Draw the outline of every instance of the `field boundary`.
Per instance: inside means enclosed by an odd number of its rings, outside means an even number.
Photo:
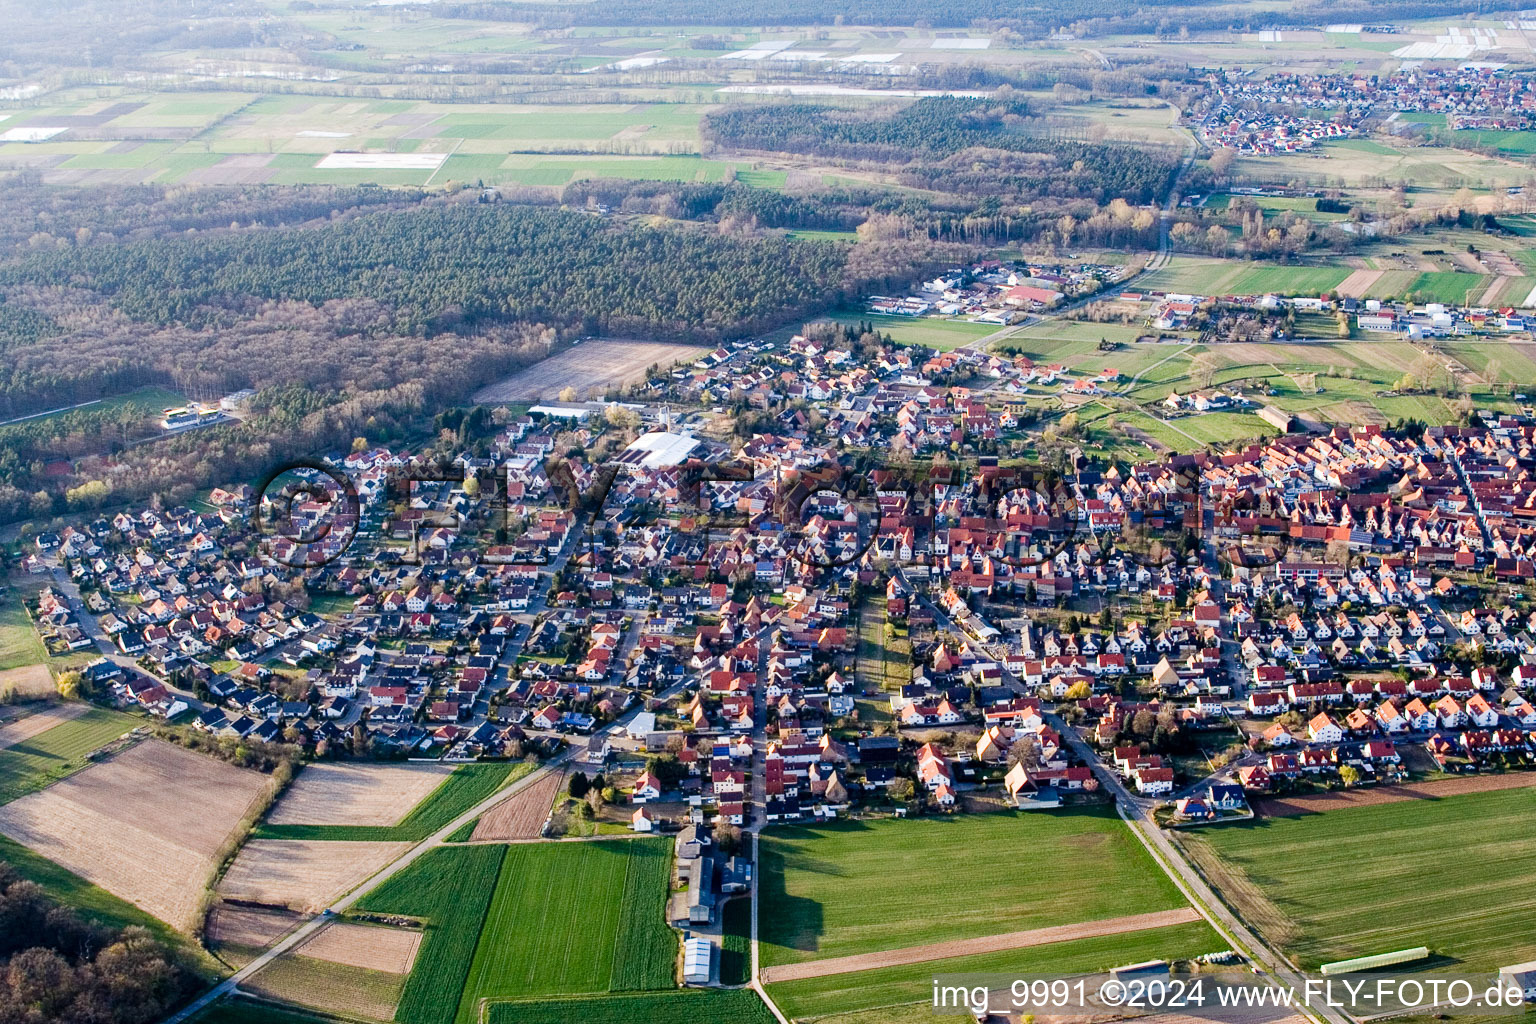
[[[1389,786],[1381,786],[1293,797],[1262,798],[1253,803],[1259,817],[1289,817],[1357,807],[1426,799],[1436,799],[1468,794],[1531,787],[1536,787],[1536,772],[1504,772],[1506,773],[1440,779]]]
[[[903,966],[960,956],[999,952],[1080,939],[1113,935],[1199,921],[1202,916],[1192,906],[1122,917],[985,936],[765,968],[760,973],[764,985],[881,968]]]

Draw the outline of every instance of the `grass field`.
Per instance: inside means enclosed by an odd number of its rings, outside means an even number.
[[[0,671],[37,664],[46,664],[49,656],[24,607],[22,591],[8,587],[0,591]]]
[[[663,921],[671,870],[671,843],[663,838],[556,844],[471,845],[438,848],[360,900],[359,911],[408,915],[430,921],[395,1017],[404,1024],[447,1024],[453,1020],[476,1022],[482,1001],[673,988],[678,937]]]
[[[444,847],[433,850],[360,900],[359,911],[409,915],[429,922],[394,1018],[402,1024],[452,1024],[505,856],[505,847],[490,845]]]
[[[754,991],[746,989],[729,991],[688,989],[675,992],[627,995],[614,995],[573,999],[491,1004],[486,1020],[490,1024],[728,1024],[773,1024],[775,1018]]]
[[[390,842],[399,841],[417,842],[428,837],[503,786],[531,772],[535,766],[527,763],[485,763],[461,765],[396,825],[342,825],[264,824],[257,829],[254,838],[267,839]]]
[[[744,985],[750,980],[751,966],[750,950],[751,898],[737,898],[726,903],[722,912],[722,947],[720,955],[719,974],[720,982],[725,985]]]
[[[941,818],[836,823],[827,826],[775,829],[762,836],[760,956],[765,967],[1173,908],[1184,905],[1180,895],[1114,813],[1092,807],[1045,815],[1008,812]],[[1012,851],[1024,850],[1049,871],[1021,871]]]
[[[915,318],[858,313],[841,313],[827,319],[849,325],[872,324],[878,332],[889,335],[897,344],[918,345],[941,351],[946,351],[962,346],[1000,330],[1000,325],[930,317]]]
[[[1491,970],[1536,958],[1536,892],[1530,881],[1536,871],[1536,842],[1528,826],[1536,797],[1530,789],[1509,790],[1349,808],[1323,814],[1264,819],[1249,825],[1211,830],[1183,838],[1226,900],[1307,968],[1329,961],[1423,945],[1467,970]],[[1450,883],[1447,871],[1469,884]]]
[[[464,1022],[475,1021],[477,1002],[538,996],[670,988],[674,985],[678,938],[664,921],[664,904],[670,888],[671,843],[663,838],[555,844],[516,844],[509,846],[473,960],[457,1017]]]
[[[1348,268],[1325,266],[1290,267],[1258,265],[1242,261],[1180,256],[1174,258],[1166,268],[1152,272],[1137,283],[1140,289],[1211,295],[1257,295],[1269,293],[1284,295],[1316,295],[1332,291],[1352,273]]]
[[[297,1009],[281,1008],[265,1003],[259,1003],[243,999],[234,999],[218,1003],[191,1019],[198,1024],[333,1024],[334,1017],[314,1015]]]
[[[41,789],[90,765],[87,755],[134,728],[140,723],[130,716],[98,708],[92,708],[77,718],[66,721],[0,752],[0,803],[6,803]]]
[[[1453,271],[1422,272],[1407,289],[1407,294],[1420,296],[1426,301],[1453,304],[1467,304],[1470,296],[1471,303],[1475,304],[1490,282],[1490,276]]]
[[[76,909],[85,918],[94,920],[109,928],[117,929],[132,926],[144,927],[164,940],[180,939],[180,935],[157,918],[7,837],[0,835],[0,859],[12,867],[20,876],[41,886],[51,898]]]
[[[798,1018],[918,1005],[926,1020],[936,1020],[929,1006],[936,974],[990,973],[1017,976],[1086,973],[1153,959],[1188,958],[1226,948],[1226,943],[1206,923],[1200,922],[1113,936],[1083,939],[978,956],[952,958],[899,967],[835,975],[770,985],[767,991],[787,1016]],[[1041,881],[1045,872],[1015,871],[1030,881]],[[970,894],[971,886],[952,874],[954,888]],[[951,889],[952,905],[964,905],[966,898]],[[883,1012],[872,1017],[870,1021],[896,1019]],[[1163,878],[1161,871],[1149,862],[1146,870]],[[1061,912],[1063,904],[1052,900],[1049,908]],[[916,918],[903,918],[907,925],[916,924]],[[994,909],[1006,904],[987,904]]]

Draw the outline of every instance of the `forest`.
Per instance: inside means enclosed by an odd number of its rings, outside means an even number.
[[[716,338],[756,330],[824,302],[841,281],[842,256],[838,247],[776,238],[743,240],[714,233],[613,224],[579,213],[509,205],[435,205],[371,214],[319,229],[292,229],[157,239],[121,245],[44,249],[0,270],[0,287],[69,285],[107,296],[115,307],[138,322],[204,328],[224,327],[245,318],[259,301],[295,301],[317,305],[336,300],[371,300],[390,308],[392,317],[379,333],[471,332],[483,327],[516,321],[575,325],[588,332]]]
[[[248,420],[126,449],[131,424],[94,422],[108,413],[87,410],[10,428],[16,433],[0,465],[0,521],[144,498],[153,493],[184,501],[201,485],[259,472],[274,459],[323,451],[363,434],[380,440],[410,432],[440,407],[460,401],[474,388],[545,357],[553,346],[582,334],[722,340],[818,311],[877,281],[908,277],[919,261],[943,257],[894,243],[874,246],[853,261],[846,246],[712,223],[649,227],[634,219],[517,205],[432,199],[375,210],[349,193],[315,189],[256,205],[253,213],[281,226],[185,229],[187,222],[218,223],[235,197],[211,194],[190,208],[177,198],[146,193],[135,214],[116,211],[110,230],[73,207],[51,214],[61,230],[43,241],[12,242],[13,258],[0,264],[0,420],[159,384],[205,400],[244,387],[259,389]],[[38,226],[0,197],[0,238]],[[59,480],[45,472],[48,460],[72,457],[72,474]],[[75,442],[92,425],[109,427],[89,452]]]
[[[83,919],[72,909],[53,902],[37,884],[22,879],[10,865],[0,860],[0,1020],[11,1022],[46,1020],[69,1024],[139,1024],[160,1019],[166,1012],[185,1001],[202,982],[173,953],[143,928],[131,927],[115,932]]]
[[[1158,200],[1178,163],[1177,153],[1158,147],[1097,144],[1044,137],[1032,120],[1029,105],[1024,100],[947,97],[927,97],[901,107],[852,112],[831,110],[818,104],[792,103],[734,107],[706,116],[702,128],[705,137],[723,148],[793,153],[830,159],[877,162],[898,168],[902,184],[965,196],[1003,196],[1023,202],[1041,196],[1088,199],[1102,204],[1115,196],[1140,205]]]

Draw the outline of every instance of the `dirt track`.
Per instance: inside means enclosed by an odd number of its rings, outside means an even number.
[[[564,773],[555,771],[523,790],[512,795],[485,813],[478,822],[470,839],[476,841],[506,841],[538,838],[542,827],[548,816],[555,797],[564,784]]]
[[[1460,777],[1401,785],[1345,790],[1291,798],[1261,799],[1254,801],[1255,812],[1262,817],[1285,817],[1336,810],[1354,806],[1366,806],[1420,799],[1429,799],[1482,792],[1536,786],[1536,773],[1525,772]]]
[[[1197,921],[1201,917],[1192,907],[1178,909],[938,943],[768,968],[760,972],[764,983],[776,983],[887,967],[907,965],[958,956],[997,952],[1093,937],[1112,935]]]

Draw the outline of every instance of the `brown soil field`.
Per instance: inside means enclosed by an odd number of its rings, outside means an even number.
[[[236,946],[259,949],[268,946],[303,920],[301,916],[287,911],[237,906],[229,904],[220,904],[210,912],[205,931],[209,944],[220,946]]]
[[[345,1015],[347,1019],[362,1017],[382,1021],[392,1020],[405,982],[404,975],[354,968],[306,956],[289,954],[279,957],[241,984],[241,988],[256,996],[285,1001]]]
[[[483,814],[470,838],[476,841],[501,841],[538,838],[556,795],[564,787],[564,772],[551,772],[535,783],[505,799]]]
[[[1335,290],[1339,296],[1359,298],[1364,297],[1384,272],[1378,270],[1358,269],[1352,272]]]
[[[533,400],[554,400],[565,387],[574,387],[580,400],[599,399],[607,389],[639,381],[651,365],[658,364],[665,368],[677,362],[693,359],[707,350],[700,347],[671,343],[612,340],[592,340],[559,353],[475,393],[471,400],[480,403]]]
[[[1259,799],[1253,802],[1255,813],[1262,817],[1279,817],[1318,813],[1349,807],[1445,797],[1481,792],[1536,786],[1536,772],[1515,772],[1502,774],[1465,776],[1399,785],[1333,791],[1305,796]]]
[[[1196,921],[1201,917],[1192,907],[1178,909],[952,941],[767,968],[761,972],[763,983],[775,983],[880,968],[913,964],[956,956],[984,954],[1100,936],[1106,936]]]
[[[352,763],[322,763],[305,766],[268,815],[267,821],[274,824],[305,824],[387,826],[395,824],[417,804],[440,785],[454,766],[431,763],[399,765]]]
[[[1520,277],[1527,276],[1522,265],[1516,262],[1506,251],[1498,250],[1485,250],[1482,254],[1484,261],[1493,272],[1504,277]]]
[[[412,845],[407,842],[388,842],[256,839],[247,842],[219,884],[219,893],[227,899],[242,900],[272,906],[286,906],[302,912],[317,912],[356,886]]]
[[[78,703],[52,703],[39,707],[30,713],[24,712],[21,717],[0,727],[0,749],[11,747],[55,726],[82,715],[90,705]]]
[[[412,968],[422,937],[422,932],[406,929],[333,922],[322,928],[297,950],[301,955],[338,964],[398,974],[408,974]]]
[[[55,685],[51,674],[46,665],[37,664],[0,671],[0,689],[12,688],[18,697],[41,697],[55,694]]]
[[[179,929],[196,925],[203,887],[215,866],[213,857],[268,784],[265,777],[154,739],[137,745],[48,788],[0,807],[0,832]]]

